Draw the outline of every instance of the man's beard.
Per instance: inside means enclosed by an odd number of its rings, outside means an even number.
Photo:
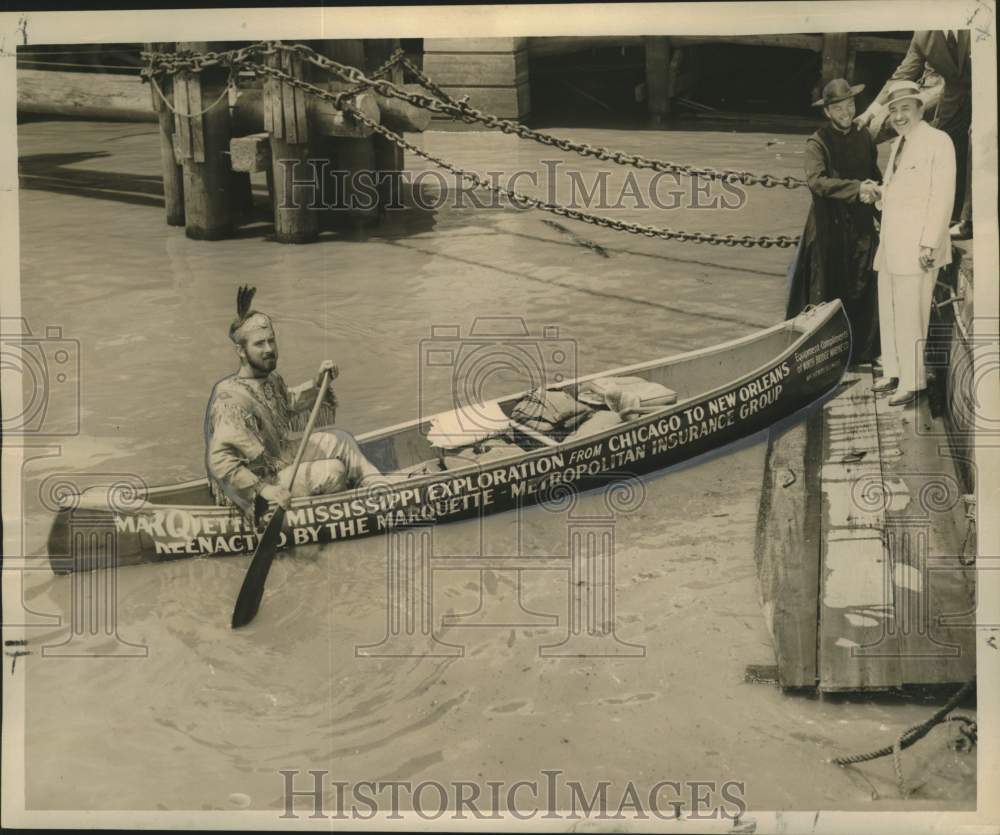
[[[250,357],[248,355],[247,359],[248,363],[253,370],[263,375],[268,374],[276,368],[277,360],[277,356],[275,355],[266,359],[262,359],[259,363]]]

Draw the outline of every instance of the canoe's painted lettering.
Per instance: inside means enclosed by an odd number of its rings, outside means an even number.
[[[725,411],[735,407],[737,400],[737,396],[735,392],[728,392],[709,401],[708,406],[710,415],[717,415]]]
[[[781,384],[765,392],[759,396],[741,405],[739,411],[739,416],[741,420],[749,417],[768,406],[776,402],[780,396],[782,389]]]
[[[600,454],[603,450],[603,441],[588,447],[573,450],[570,456],[569,463],[571,464],[583,460],[589,460]],[[613,438],[608,442],[612,449],[616,449],[612,444],[619,438]]]
[[[689,425],[702,421],[705,415],[705,411],[703,407],[698,404],[683,411],[684,416]]]
[[[736,409],[731,409],[720,414],[708,417],[701,421],[666,434],[663,438],[653,440],[652,449],[653,454],[659,454],[708,436],[719,431],[733,426],[736,418]]]
[[[773,387],[790,375],[791,370],[787,362],[783,362],[780,366],[774,368],[752,381],[740,387],[738,391],[739,402],[745,403]]]
[[[430,484],[426,490],[426,500],[430,501],[466,495],[498,486],[514,484],[537,475],[542,475],[566,465],[563,452],[555,452],[548,456],[537,459],[531,459],[473,475],[468,475]]]
[[[475,492],[440,500],[431,501],[422,505],[416,505],[389,513],[377,514],[375,518],[376,526],[379,531],[423,521],[433,521],[456,515],[493,504],[495,500],[494,490],[486,489],[480,492]],[[367,522],[367,519],[362,519],[358,522]]]

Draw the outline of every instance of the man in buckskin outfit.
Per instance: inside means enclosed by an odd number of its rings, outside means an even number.
[[[331,360],[323,361],[315,379],[290,390],[277,372],[278,346],[271,318],[249,308],[255,289],[243,287],[238,294],[238,312],[229,332],[240,361],[240,369],[214,386],[206,417],[206,465],[217,499],[235,504],[248,513],[252,510],[256,496],[287,508],[292,498],[331,493],[359,485],[380,471],[365,458],[353,437],[340,429],[325,429],[312,432],[294,484],[289,483],[297,445],[290,433],[303,427],[316,399],[322,375],[329,370],[335,379],[338,370]],[[319,418],[327,424],[334,422],[336,400],[330,388]]]

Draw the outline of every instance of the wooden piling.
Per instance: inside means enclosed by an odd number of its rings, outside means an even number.
[[[334,169],[339,173],[339,189],[336,212],[330,220],[333,226],[352,225],[370,225],[378,222],[380,214],[378,190],[378,174],[374,138],[368,136],[361,138],[338,137],[330,140],[328,144]],[[315,46],[319,53],[342,64],[360,69],[367,74],[374,70],[369,68],[365,40],[320,40]],[[373,50],[372,59],[379,60],[382,50]]]
[[[230,135],[230,115],[224,95],[228,79],[227,69],[210,68],[197,73],[181,73],[176,76],[174,86],[176,133],[184,163],[184,199],[186,234],[191,239],[216,240],[228,237],[232,232],[231,173],[228,158]],[[199,52],[209,51],[217,46],[204,42],[190,42],[180,45],[183,49]],[[221,97],[219,104],[209,107]]]
[[[265,129],[270,135],[273,204],[274,210],[274,238],[280,243],[308,243],[316,240],[319,233],[319,210],[322,197],[322,181],[315,167],[309,164],[311,157],[310,129],[306,95],[301,91],[268,76],[264,91],[264,109]],[[300,59],[286,52],[280,51],[267,58],[269,64],[297,78],[303,78],[303,68]]]
[[[156,113],[159,124],[163,189],[167,224],[173,226],[185,226],[183,175],[183,167],[175,160],[174,143],[174,116],[171,107],[173,103],[173,78],[164,78],[156,81],[163,98],[151,81],[150,87],[153,109]],[[144,43],[144,51],[165,53],[177,51],[174,43]]]
[[[669,92],[671,69],[670,61],[671,53],[669,37],[648,37],[643,38],[645,47],[645,72],[647,105],[649,114],[654,125],[659,125],[670,112]]]
[[[834,79],[846,77],[848,61],[849,39],[849,33],[843,32],[841,33],[827,33],[823,35],[822,48],[822,85]]]

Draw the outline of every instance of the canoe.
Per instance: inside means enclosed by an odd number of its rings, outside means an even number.
[[[849,324],[839,300],[816,306],[783,323],[716,346],[569,380],[549,387],[577,396],[585,384],[608,377],[636,377],[665,386],[678,394],[670,405],[650,407],[627,420],[589,437],[557,439],[511,420],[506,435],[515,454],[487,462],[451,455],[444,459],[427,437],[436,418],[418,419],[356,437],[364,453],[386,476],[373,486],[294,500],[285,517],[280,546],[350,539],[408,526],[466,519],[546,500],[562,490],[584,491],[614,481],[664,469],[717,449],[787,419],[836,388],[848,365],[851,349]],[[64,496],[55,514],[48,541],[51,568],[58,573],[155,562],[190,557],[252,554],[259,534],[237,509],[214,505],[206,478],[184,483],[137,489],[130,485],[96,486]],[[518,392],[480,405],[509,416],[527,392]]]

